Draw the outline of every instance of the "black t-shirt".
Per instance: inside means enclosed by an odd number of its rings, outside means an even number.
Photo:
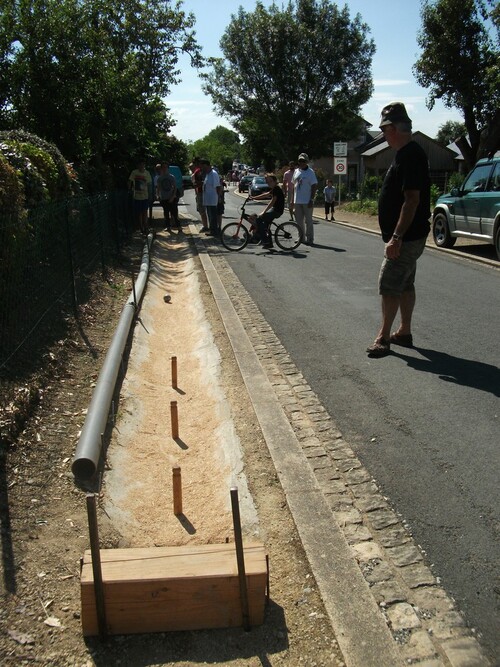
[[[426,237],[430,230],[430,184],[428,160],[424,150],[415,141],[411,141],[395,153],[395,157],[385,177],[379,198],[378,208],[379,222],[383,240],[387,243],[394,232],[404,200],[404,190],[418,190],[420,194],[420,200],[413,220],[402,241],[411,241]]]
[[[271,191],[271,197],[275,198],[275,202],[272,208],[274,216],[278,217],[282,215],[284,211],[284,195],[282,189],[277,184]]]

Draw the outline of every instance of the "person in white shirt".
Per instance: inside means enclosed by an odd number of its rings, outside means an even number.
[[[209,226],[209,230],[205,233],[208,235],[216,236],[218,231],[217,218],[217,208],[219,200],[219,194],[221,190],[220,179],[218,172],[211,167],[211,163],[207,160],[201,160],[200,163],[204,176],[203,187],[203,206],[205,207]]]
[[[294,191],[294,209],[296,221],[302,231],[305,245],[312,245],[314,241],[313,212],[313,205],[318,183],[315,173],[309,166],[309,156],[305,153],[301,153],[298,158],[298,167],[295,171],[292,179]]]

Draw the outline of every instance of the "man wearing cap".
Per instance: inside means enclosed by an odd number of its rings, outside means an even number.
[[[294,172],[292,181],[293,185],[293,208],[295,215],[296,222],[301,229],[306,245],[312,245],[314,241],[313,212],[313,204],[318,182],[315,173],[308,165],[309,159],[307,153],[301,153],[298,158],[298,167]]]
[[[416,299],[414,285],[417,261],[423,251],[430,228],[430,184],[428,159],[424,151],[412,138],[412,123],[402,102],[393,102],[382,108],[380,127],[389,146],[397,151],[383,182],[378,204],[379,224],[385,245],[384,258],[379,276],[379,291],[382,301],[382,325],[373,344],[366,349],[370,357],[383,357],[390,353],[390,343],[406,347],[412,347],[411,321]],[[399,309],[401,321],[397,330],[391,334],[391,329]]]

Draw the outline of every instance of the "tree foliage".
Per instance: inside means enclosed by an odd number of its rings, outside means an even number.
[[[446,107],[459,109],[463,116],[468,138],[462,137],[456,142],[470,168],[478,158],[494,152],[500,148],[500,12],[494,0],[423,0],[421,14],[423,23],[417,40],[423,52],[413,68],[418,84],[429,89],[428,106],[431,110],[436,99],[441,99]]]
[[[439,127],[438,132],[436,136],[436,140],[443,145],[446,146],[451,143],[456,141],[459,137],[463,136],[466,132],[465,124],[461,122],[457,121],[447,121]]]
[[[351,20],[347,6],[341,10],[329,0],[290,0],[281,10],[274,4],[267,9],[258,0],[254,12],[246,12],[240,7],[237,15],[233,15],[220,43],[224,58],[211,60],[212,72],[203,75],[205,91],[210,95],[217,111],[228,119],[243,138],[252,162],[264,161],[269,168],[276,160],[283,164],[301,151],[308,151],[312,157],[322,155],[330,149],[334,139],[349,139],[359,132],[359,110],[372,94],[371,60],[375,50],[373,40],[367,38],[368,28],[359,15]]]
[[[190,54],[194,65],[201,65],[199,49],[193,34],[194,16],[183,12],[180,3],[167,0],[11,0],[0,0],[0,129],[23,128],[57,144],[67,158],[78,165],[85,165],[88,173],[94,172],[101,187],[105,165],[109,170],[128,170],[130,156],[140,152],[156,154],[158,138],[166,135],[174,123],[163,101],[181,74],[177,66],[180,51]]]
[[[241,155],[241,147],[239,137],[237,133],[222,126],[217,126],[214,130],[210,131],[206,136],[192,143],[190,147],[193,157],[196,156],[208,159],[219,168],[221,174],[225,174],[231,169],[233,161]]]

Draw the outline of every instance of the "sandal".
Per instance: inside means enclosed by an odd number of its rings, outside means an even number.
[[[413,341],[412,334],[406,334],[392,333],[389,340],[391,344],[392,343],[400,346],[409,348],[413,347]]]
[[[367,348],[367,352],[369,356],[377,358],[387,356],[390,352],[390,342],[382,338],[377,338],[372,345]]]

